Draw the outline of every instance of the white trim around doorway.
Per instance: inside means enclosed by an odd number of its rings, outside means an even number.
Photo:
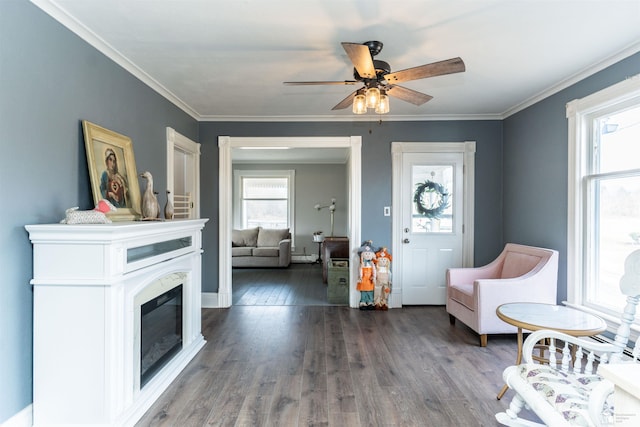
[[[166,127],[167,145],[167,189],[170,193],[170,200],[175,205],[173,198],[175,194],[175,154],[177,150],[188,156],[189,161],[185,168],[186,172],[189,176],[185,185],[191,194],[192,208],[190,218],[200,218],[200,144],[179,133],[170,127]],[[182,176],[181,179],[186,180]]]
[[[402,208],[401,203],[402,161],[402,154],[407,153],[464,153],[463,184],[464,200],[463,223],[463,246],[462,261],[464,267],[472,267],[474,260],[474,200],[475,188],[474,184],[476,141],[467,141],[463,142],[392,142],[392,211],[400,213]],[[399,239],[402,234],[402,215],[393,215],[392,226],[392,253],[401,254]],[[400,282],[399,286],[394,286],[394,290],[390,297],[389,306],[393,308],[402,307],[402,288]]]
[[[348,200],[349,198],[347,232],[350,242],[350,254],[360,240],[361,230],[361,136],[339,137],[242,137],[218,136],[219,154],[219,281],[217,294],[211,294],[207,300],[203,299],[203,307],[215,307],[226,308],[232,305],[231,235],[233,222],[232,211],[233,195],[232,186],[233,178],[232,155],[232,149],[242,147],[280,147],[303,148],[347,148],[350,152],[347,164],[348,186]],[[353,259],[350,263],[350,273],[351,283],[355,283],[357,269]],[[349,305],[353,308],[357,307],[357,292],[350,292]]]

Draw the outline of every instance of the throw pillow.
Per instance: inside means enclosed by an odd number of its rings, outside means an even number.
[[[232,247],[246,246],[250,247],[254,247],[257,245],[258,233],[259,227],[248,229],[236,229],[232,230]]]
[[[289,229],[268,229],[260,228],[258,235],[257,244],[258,247],[277,247],[280,241],[285,239],[289,237]]]

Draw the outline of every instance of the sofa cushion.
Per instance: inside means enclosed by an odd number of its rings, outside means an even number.
[[[236,229],[232,230],[232,247],[240,247],[244,246],[255,247],[257,244],[258,235],[259,227],[248,229]]]
[[[529,272],[541,261],[541,257],[527,254],[508,251],[505,257],[501,277],[502,279],[519,277]]]
[[[280,241],[285,239],[289,237],[289,229],[266,229],[260,227],[257,238],[257,247],[278,247]]]
[[[451,299],[463,305],[469,309],[475,312],[475,307],[473,291],[473,284],[460,284],[458,285],[451,285],[449,289],[449,294]]]
[[[252,251],[256,248],[252,247],[245,246],[241,246],[239,247],[232,247],[232,257],[243,256],[252,256]]]
[[[253,256],[260,257],[278,257],[279,255],[279,248],[277,247],[258,247],[253,249]]]

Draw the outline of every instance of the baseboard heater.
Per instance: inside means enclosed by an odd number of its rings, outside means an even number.
[[[589,337],[595,341],[601,343],[613,344],[614,343],[614,339],[608,337],[601,334],[593,336]],[[628,341],[627,345],[623,351],[623,354],[631,359],[633,359],[633,346],[635,346],[635,342]]]

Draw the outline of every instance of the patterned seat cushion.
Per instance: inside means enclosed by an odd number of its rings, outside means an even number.
[[[519,368],[519,374],[525,380],[554,407],[556,411],[562,414],[564,418],[570,425],[581,426],[594,426],[588,412],[589,395],[595,386],[602,381],[602,377],[596,374],[565,373],[547,365],[531,364],[521,364]],[[607,400],[603,414],[613,416],[613,403]]]

